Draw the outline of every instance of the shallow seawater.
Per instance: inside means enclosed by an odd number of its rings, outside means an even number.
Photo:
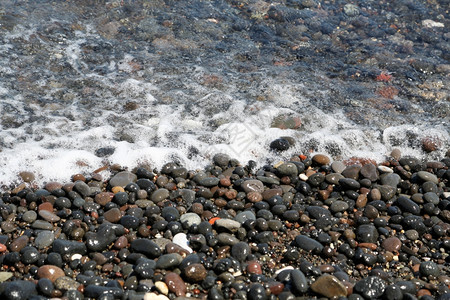
[[[158,168],[168,161],[176,161],[190,169],[198,169],[210,163],[212,155],[219,152],[227,153],[244,164],[253,159],[260,165],[288,158],[293,154],[326,153],[334,159],[347,159],[354,156],[371,158],[380,161],[394,148],[400,148],[403,154],[429,159],[441,159],[449,147],[449,97],[448,16],[443,8],[445,1],[413,6],[402,0],[391,4],[368,1],[351,8],[341,1],[283,1],[277,4],[261,1],[113,1],[100,4],[94,1],[1,1],[0,9],[0,181],[3,185],[15,182],[20,171],[35,171],[39,183],[52,180],[68,181],[71,174],[92,171],[108,163],[116,163],[131,168],[143,164]],[[296,143],[288,150],[278,154],[269,149],[270,141],[283,136],[292,137]],[[428,153],[423,150],[424,140],[436,144],[436,150]]]

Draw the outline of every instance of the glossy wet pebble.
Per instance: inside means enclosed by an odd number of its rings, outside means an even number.
[[[343,296],[347,296],[347,290],[343,283],[338,279],[334,276],[326,274],[319,277],[315,282],[311,284],[311,289],[315,292],[328,298]]]

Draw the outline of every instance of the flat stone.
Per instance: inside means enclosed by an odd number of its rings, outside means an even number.
[[[315,292],[328,298],[338,297],[342,296],[343,297],[347,296],[347,290],[344,284],[338,279],[332,275],[324,274],[318,278],[315,282],[311,284],[311,289]]]
[[[46,230],[39,232],[34,242],[35,246],[39,249],[43,249],[50,246],[54,241],[54,233],[50,231]]]
[[[170,196],[170,194],[168,190],[164,188],[161,188],[153,192],[151,196],[151,200],[155,203],[161,202],[162,201],[166,199]]]
[[[56,222],[60,221],[60,217],[53,213],[46,210],[40,210],[38,213],[40,217],[41,217],[45,220],[49,222]]]
[[[245,180],[241,185],[242,189],[247,193],[255,191],[261,193],[264,191],[264,187],[263,183],[259,180]]]
[[[429,172],[425,171],[419,171],[418,173],[417,171],[417,176],[424,181],[430,181],[436,184],[440,183],[437,177],[437,176]]]
[[[324,246],[319,242],[311,238],[300,234],[295,239],[297,246],[306,251],[311,251],[320,252],[323,250]]]
[[[44,265],[38,268],[37,275],[39,278],[46,278],[50,280],[51,282],[55,282],[56,279],[65,275],[64,271],[60,268],[56,266],[52,265]]]
[[[360,280],[355,284],[354,289],[357,293],[361,294],[364,298],[368,299],[372,299],[379,298],[383,295],[386,285],[385,281],[379,277],[375,276],[370,276]]]
[[[399,251],[401,247],[402,243],[397,237],[389,237],[383,241],[381,247],[388,251],[394,252],[392,251]]]
[[[57,278],[54,283],[55,287],[60,290],[63,291],[73,290],[77,290],[78,288],[81,284],[71,278],[66,276],[62,276],[62,277]]]
[[[327,165],[329,164],[331,160],[330,159],[327,155],[321,154],[317,154],[312,157],[312,161],[319,165]]]
[[[123,171],[118,173],[111,178],[109,182],[110,186],[114,187],[115,186],[119,186],[124,188],[124,187],[130,183],[135,182],[136,182],[137,178],[138,177],[134,174],[128,171]]]
[[[370,163],[365,165],[361,168],[360,173],[363,177],[368,179],[372,181],[372,182],[377,180],[378,179],[377,168],[376,166]]]

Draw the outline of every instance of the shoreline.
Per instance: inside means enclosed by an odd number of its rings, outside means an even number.
[[[203,171],[191,171],[175,163],[166,163],[159,172],[141,167],[128,171],[117,165],[109,166],[112,176],[108,178],[101,177],[102,168],[88,175],[73,174],[71,183],[50,182],[32,189],[25,186],[1,193],[0,276],[0,294],[8,299],[80,298],[113,299],[172,299],[176,297],[194,297],[202,299],[250,299],[254,300],[331,298],[352,299],[414,297],[418,299],[446,299],[450,290],[450,183],[450,157],[425,163],[412,157],[402,157],[400,151],[394,150],[384,163],[375,166],[371,160],[356,159],[345,164],[320,153],[312,156],[297,155],[288,160],[256,169],[252,163],[243,166],[226,154],[217,154]],[[23,179],[32,182],[33,174],[23,173]]]

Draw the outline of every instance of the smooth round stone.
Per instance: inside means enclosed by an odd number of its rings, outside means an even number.
[[[159,257],[156,263],[156,268],[161,269],[171,269],[178,266],[184,258],[179,254],[177,253],[172,253],[170,254],[165,254]]]
[[[113,287],[94,285],[96,284],[91,284],[87,286],[86,286],[84,290],[84,294],[87,298],[98,299],[102,296],[104,295],[108,295],[112,299],[119,299],[121,298],[123,294],[123,290],[121,288],[117,287]]]
[[[291,145],[287,139],[283,138],[279,138],[272,141],[269,146],[272,150],[284,151],[288,149]]]
[[[186,296],[186,285],[182,279],[179,275],[173,272],[170,272],[166,274],[165,278],[165,282],[168,287],[170,292],[175,293],[178,297],[182,296],[182,297]]]
[[[358,227],[356,231],[356,237],[358,241],[358,242],[365,243],[376,243],[378,239],[379,235],[377,230],[376,227],[370,224],[365,224],[358,226]]]
[[[298,174],[298,170],[297,166],[293,163],[282,163],[281,165],[277,167],[278,172],[282,175],[285,176],[297,176]]]
[[[261,193],[264,191],[264,187],[263,183],[259,180],[257,180],[251,179],[253,180],[248,180],[244,181],[241,185],[242,189],[247,193],[252,192],[257,192]]]
[[[295,241],[298,247],[306,251],[311,251],[320,252],[322,251],[324,246],[319,242],[309,237],[302,235],[298,235],[295,239]]]
[[[399,175],[395,173],[392,173],[388,174],[382,175],[380,181],[382,185],[388,185],[396,188],[399,183],[401,179]]]
[[[159,246],[154,242],[148,239],[137,239],[133,241],[132,241],[130,245],[130,249],[134,252],[141,253],[147,256],[147,257],[154,258],[159,257],[161,254],[161,250]]]
[[[248,256],[251,252],[250,246],[245,242],[239,242],[235,244],[234,244],[231,249],[231,255],[239,261],[245,261]]]
[[[203,265],[199,263],[194,263],[189,265],[182,270],[183,274],[187,281],[192,282],[199,282],[204,280],[207,274],[207,271]]]
[[[151,293],[145,293],[144,298],[142,299],[147,300],[168,300],[170,299],[166,296],[161,294],[157,294],[153,292],[149,292]],[[139,299],[141,299],[140,297]]]
[[[431,203],[435,205],[438,205],[440,201],[439,197],[436,193],[432,192],[428,192],[423,195],[423,199],[427,202]]]
[[[217,238],[220,244],[225,245],[233,246],[234,245],[239,242],[239,239],[238,239],[233,235],[226,233],[221,233],[217,235]]]
[[[330,173],[325,176],[325,181],[331,184],[335,184],[335,185],[339,184],[339,180],[345,178],[345,177],[338,173]]]
[[[154,285],[155,285],[156,289],[161,293],[165,295],[167,295],[169,292],[169,290],[165,282],[161,281],[156,281]]]
[[[19,173],[19,175],[25,183],[26,182],[31,182],[35,180],[35,176],[34,173],[26,171],[23,171]]]
[[[393,169],[390,168],[385,166],[378,166],[377,168],[380,173],[393,173]]]
[[[349,207],[348,203],[344,201],[338,200],[336,201],[335,201],[331,204],[330,209],[333,213],[340,212],[347,210]]]
[[[253,283],[255,284],[252,284],[247,295],[248,299],[249,300],[264,300],[268,299],[267,295],[266,294],[266,290],[262,284],[258,283]]]
[[[4,289],[2,295],[2,299],[11,300],[22,300],[27,299],[33,295],[37,295],[36,286],[32,281],[22,280],[15,280],[17,281],[7,282],[3,287]]]
[[[419,269],[421,276],[427,277],[431,275],[431,276],[438,277],[441,273],[441,272],[438,266],[435,262],[431,261],[421,262]]]
[[[327,155],[321,154],[317,154],[312,157],[312,161],[319,165],[326,165],[330,164],[330,159]]]
[[[308,177],[308,178],[307,182],[311,185],[315,187],[320,185],[325,179],[325,175],[321,173],[315,173]]]
[[[325,217],[331,217],[331,215],[330,211],[325,208],[318,206],[308,206],[306,209],[306,210],[312,218],[317,219],[319,219]]]
[[[227,167],[231,159],[231,158],[229,155],[221,153],[220,153],[213,155],[213,162],[218,166],[223,167]]]
[[[114,193],[108,192],[102,192],[100,193],[95,195],[95,202],[101,205],[101,206],[105,206],[107,203],[111,202],[114,197]]]
[[[363,296],[368,299],[372,299],[381,297],[383,294],[386,287],[386,284],[384,280],[379,277],[375,276],[370,276],[365,278],[364,278],[357,282],[354,287],[354,290]]]
[[[161,202],[162,201],[166,199],[170,196],[170,194],[168,190],[164,188],[161,188],[153,192],[151,196],[151,200],[155,203]]]
[[[325,274],[318,278],[315,282],[311,284],[311,289],[315,292],[328,298],[341,297],[339,296],[345,297],[347,294],[347,290],[344,284],[338,279],[334,276]]]
[[[27,211],[23,214],[22,219],[25,222],[29,223],[33,223],[37,218],[37,213],[34,211],[28,210],[30,211]]]
[[[124,215],[120,220],[120,224],[124,226],[126,228],[136,230],[139,226],[139,218],[136,217],[131,215]]]
[[[233,232],[240,228],[242,224],[237,221],[229,219],[219,219],[217,220],[216,221],[214,225],[219,228],[221,227],[224,228]]]
[[[19,252],[27,245],[29,241],[29,237],[25,235],[21,235],[23,236],[18,237],[12,241],[10,245],[9,246],[10,251],[13,252]]]
[[[258,274],[258,275],[262,274],[262,269],[260,263],[257,261],[249,261],[247,265],[246,270],[248,274]]]
[[[360,171],[360,173],[363,177],[368,179],[373,182],[374,180],[375,182],[378,178],[377,170],[376,166],[370,163],[363,166],[362,167]]]
[[[34,229],[49,230],[53,230],[53,225],[50,223],[46,221],[42,220],[35,220],[31,225],[32,228]]]
[[[56,279],[65,275],[64,271],[60,268],[56,266],[52,265],[44,265],[38,268],[37,275],[39,278],[46,278],[50,280],[51,282],[55,282]]]
[[[113,223],[115,223],[119,221],[121,219],[122,215],[122,214],[119,208],[111,208],[103,214],[104,217],[106,221]]]
[[[181,233],[178,233],[173,237],[172,242],[177,245],[188,251],[190,253],[194,252],[193,251],[191,247],[189,246],[189,242],[185,233],[179,232]]]
[[[46,210],[40,210],[38,213],[40,217],[41,217],[45,220],[49,222],[56,222],[60,221],[60,217],[59,217],[55,214]]]
[[[77,290],[81,284],[71,278],[66,276],[62,276],[62,277],[57,278],[54,283],[56,289],[58,289],[64,291],[73,290]]]
[[[255,214],[251,211],[245,211],[238,213],[233,219],[241,224],[245,223],[245,221],[250,220],[256,220],[256,218]]]
[[[405,236],[410,240],[414,241],[419,239],[419,234],[416,230],[412,229],[405,231]]]
[[[195,213],[187,213],[180,216],[180,223],[188,225],[187,226],[187,228],[189,228],[193,225],[198,225],[201,223],[201,219],[199,215]]]
[[[396,192],[396,188],[393,187],[388,185],[377,185],[376,187],[379,191],[381,195],[381,199],[386,201],[392,199],[394,196]]]
[[[297,269],[295,269],[290,272],[290,278],[291,283],[295,290],[296,290],[301,293],[305,293],[308,289],[308,282],[304,274],[304,273]]]
[[[405,196],[401,196],[397,199],[397,203],[398,205],[403,211],[411,213],[415,215],[420,215],[420,206],[410,199]]]
[[[111,187],[119,186],[125,188],[129,183],[136,182],[137,178],[138,177],[134,174],[128,171],[122,171],[113,176],[110,180],[109,183]]]
[[[395,251],[399,251],[401,247],[402,243],[397,237],[389,237],[383,241],[381,246],[387,251],[393,252]]]
[[[154,270],[157,263],[153,260],[144,258],[139,258],[136,266],[134,269],[137,275],[144,279],[148,279],[153,278],[154,274]]]
[[[344,163],[340,161],[334,161],[331,165],[332,170],[336,173],[340,173],[339,174],[343,172],[344,171],[346,167]]]
[[[78,180],[80,181],[76,181],[73,187],[73,190],[80,194],[83,198],[84,198],[91,195],[91,189],[85,182]]]
[[[395,285],[390,285],[388,286],[387,286],[384,293],[384,298],[385,296],[387,300],[394,300],[401,299],[403,298],[403,294],[402,291],[399,286]]]
[[[429,172],[425,171],[420,171],[416,173],[418,174],[417,175],[421,180],[426,181],[430,181],[438,185],[439,181],[437,177],[437,176]]]
[[[358,179],[361,166],[357,165],[349,165],[351,166],[347,166],[341,173],[344,177],[356,180]]]
[[[345,189],[357,190],[360,188],[360,184],[357,180],[350,178],[344,178],[339,180],[339,184]]]
[[[53,282],[46,278],[42,278],[38,280],[37,286],[40,292],[46,296],[51,296],[52,290],[53,292],[54,288]]]
[[[59,253],[62,256],[67,255],[78,254],[85,255],[87,251],[85,243],[81,242],[58,239],[55,239],[57,240],[54,240],[52,248],[53,248],[53,252]]]
[[[106,226],[102,228],[99,228],[98,232],[94,233],[95,232],[87,232],[84,237],[85,237],[86,241],[85,240],[86,245],[89,250],[99,252],[103,251],[112,243],[116,240],[116,237],[115,232],[113,228],[108,226]]]
[[[37,261],[38,261],[40,254],[38,250],[36,248],[28,246],[29,247],[25,247],[21,252],[22,252],[22,256],[21,261],[25,264],[31,264],[36,262]]]
[[[202,179],[198,182],[199,184],[200,185],[206,187],[211,187],[219,185],[220,179],[216,177],[207,177]]]

